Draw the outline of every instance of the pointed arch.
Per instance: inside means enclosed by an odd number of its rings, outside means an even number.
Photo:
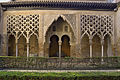
[[[111,42],[111,38],[109,34],[107,34],[104,38],[104,56],[106,57],[113,56],[112,53],[112,47]]]
[[[15,39],[14,35],[9,35],[8,44],[8,56],[15,56],[16,55],[15,52],[16,50]]]
[[[82,37],[81,42],[81,57],[87,58],[85,57],[90,57],[90,51],[89,44],[90,46],[89,41],[89,36],[86,34]]]
[[[62,51],[61,56],[64,57],[70,57],[70,39],[68,35],[63,35],[61,39],[62,43],[62,50],[61,53]]]
[[[99,36],[97,35],[95,35],[92,40],[93,53],[93,57],[101,57],[101,40]]]
[[[24,35],[20,35],[22,36],[18,39],[18,55],[21,56],[27,56],[27,48],[26,37],[25,39]]]
[[[30,36],[29,42],[30,46],[29,44],[30,48],[30,56],[37,56],[38,54],[39,47],[38,49],[39,45],[38,47],[38,39],[36,35],[34,34]]]
[[[45,32],[45,37],[47,33],[48,32],[51,25],[61,17],[61,18],[69,24],[75,38],[76,40],[75,31],[76,30],[74,30],[72,25],[68,19],[63,15],[58,15],[53,19],[52,20],[50,24],[48,24],[47,29]],[[45,38],[45,40],[46,40],[46,39]]]
[[[54,35],[50,37],[50,41],[49,52],[49,57],[58,57],[59,55],[59,43],[58,45],[59,37],[56,35]]]

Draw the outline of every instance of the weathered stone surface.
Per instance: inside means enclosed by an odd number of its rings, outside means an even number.
[[[117,40],[118,40],[120,36],[119,31],[119,16],[120,16],[119,12],[120,12],[118,8],[118,12],[108,11],[94,11],[74,10],[12,10],[4,11],[3,26],[3,30],[2,28],[3,34],[2,32],[3,40],[2,45],[1,47],[3,51],[1,52],[5,55],[9,55],[8,51],[9,46],[8,37],[10,35],[14,35],[15,39],[14,45],[18,42],[18,55],[21,56],[27,56],[27,45],[29,42],[29,55],[33,56],[36,55],[42,57],[49,57],[50,43],[51,42],[50,40],[51,36],[56,35],[59,37],[58,45],[59,44],[65,41],[60,39],[65,35],[69,36],[70,40],[71,41],[68,41],[70,48],[70,52],[68,47],[67,49],[66,46],[62,47],[62,50],[64,50],[64,52],[68,52],[70,53],[70,57],[89,57],[90,55],[90,45],[89,40],[92,39],[92,49],[93,57],[101,57],[101,50],[102,52],[101,46],[102,42],[101,44],[102,39],[104,39],[104,56],[112,56],[114,52],[114,50],[112,49],[115,43],[117,44]],[[14,46],[10,46],[13,48],[13,52],[14,56],[16,52],[16,46],[12,47]],[[56,31],[52,31],[54,26],[56,27]],[[120,49],[117,49],[118,54],[116,55],[119,55]],[[66,26],[68,27],[68,31],[66,31]],[[87,37],[88,35],[88,38],[84,37],[86,33]],[[98,37],[94,38],[95,34]],[[82,20],[81,16],[85,16],[83,18]],[[6,37],[3,35],[4,33],[6,36]],[[106,35],[108,35],[107,37],[106,39]],[[58,19],[62,18],[61,19],[61,20]],[[102,19],[103,21],[103,22],[101,21]],[[56,49],[56,47],[53,48]],[[89,18],[92,17],[94,18]],[[16,32],[18,31],[19,33]],[[109,41],[108,39],[109,36]],[[84,39],[82,40],[83,37]]]

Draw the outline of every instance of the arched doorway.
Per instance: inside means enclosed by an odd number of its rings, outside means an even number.
[[[83,38],[82,36],[81,45],[81,57],[85,58],[86,57],[90,57],[90,50],[89,37],[85,34]]]
[[[93,50],[93,57],[101,57],[101,40],[99,36],[97,35],[96,34],[93,38],[92,42]]]
[[[53,22],[48,29],[45,36],[45,44],[44,42],[45,46],[45,49],[44,47],[45,53],[46,58],[47,56],[51,57],[60,57],[69,56],[75,54],[72,52],[76,52],[73,50],[75,50],[74,47],[75,45],[71,45],[71,51],[70,51],[70,43],[69,42],[71,42],[74,44],[75,42],[75,37],[72,29],[69,23],[64,19],[60,16],[59,18],[58,16],[58,19],[53,21]],[[64,44],[68,45],[67,46],[68,51],[67,54],[62,56],[62,44],[63,44],[63,47],[64,45]],[[54,36],[57,35],[60,39],[59,42],[55,40],[54,39],[55,42],[52,41],[53,34]],[[69,43],[63,43],[62,43],[61,37],[64,35],[68,35],[70,36],[68,37],[64,37],[66,36],[62,37],[67,39],[66,40],[66,41],[63,40],[63,42],[69,41],[67,42]],[[55,52],[50,50],[52,50],[52,47],[50,47],[54,44],[56,45],[53,45],[58,47],[53,49],[56,49]],[[54,56],[52,55],[54,54],[56,53],[56,55]],[[72,38],[72,40],[70,41],[70,38]],[[71,52],[73,53],[71,55],[70,53]],[[64,50],[63,50],[64,52],[66,51]]]
[[[21,56],[25,56],[26,58],[27,54],[27,48],[26,39],[23,35],[19,38],[18,43],[18,55]]]
[[[37,35],[32,35],[30,38],[30,56],[37,56],[38,54],[38,49],[39,51],[38,44],[38,40],[36,36]]]
[[[70,39],[67,35],[63,35],[65,36],[62,36],[61,40],[62,38],[62,52],[61,50],[62,54],[61,52],[61,57],[70,57]]]
[[[8,56],[15,56],[16,54],[15,55],[16,51],[15,38],[13,35],[10,35],[8,41]]]
[[[58,43],[59,39],[57,35],[52,35],[54,36],[51,36],[50,40],[49,53],[49,57],[59,57],[59,44]]]
[[[112,51],[111,44],[111,40],[109,36],[110,35],[106,35],[104,39],[104,57],[112,56]]]

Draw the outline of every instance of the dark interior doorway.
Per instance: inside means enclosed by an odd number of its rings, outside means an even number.
[[[49,57],[59,57],[59,44],[58,43],[59,39],[57,35],[52,35],[54,36],[51,36],[50,40],[49,53]]]
[[[67,35],[63,35],[65,36],[62,36],[62,51],[61,56],[64,57],[70,57],[70,45],[69,41],[70,43],[70,39]]]

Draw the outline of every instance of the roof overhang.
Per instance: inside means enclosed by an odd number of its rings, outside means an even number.
[[[101,10],[114,11],[117,7],[117,3],[102,3],[88,2],[59,2],[55,1],[57,2],[53,1],[55,2],[51,1],[32,1],[28,2],[11,2],[3,3],[0,5],[4,8],[9,9],[21,8],[26,9],[24,8],[29,9],[31,8],[38,9],[42,8],[47,9],[57,9],[60,10],[58,9],[72,10],[70,9],[75,10]]]

